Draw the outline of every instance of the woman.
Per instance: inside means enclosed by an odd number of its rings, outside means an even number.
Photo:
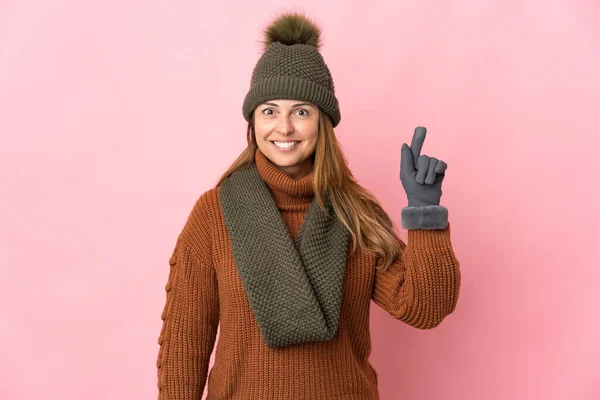
[[[243,104],[243,114],[248,123],[248,146],[214,187],[200,196],[179,236],[171,258],[157,367],[160,399],[200,399],[206,382],[210,399],[378,399],[377,374],[370,362],[369,308],[371,299],[395,318],[420,329],[432,329],[456,308],[460,284],[460,269],[451,246],[447,209],[439,204],[445,162],[419,154],[426,132],[418,127],[411,146],[402,146],[401,179],[410,203],[402,211],[402,226],[408,230],[408,247],[395,234],[392,222],[375,198],[354,180],[332,129],[340,122],[339,107],[330,73],[319,51],[320,28],[302,14],[292,13],[279,16],[266,30],[265,51],[253,71],[251,86]],[[214,365],[207,377],[208,367],[219,323],[220,331]]]

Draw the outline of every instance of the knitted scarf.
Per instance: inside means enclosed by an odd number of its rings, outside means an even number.
[[[220,201],[237,269],[266,345],[275,348],[306,342],[331,340],[335,334],[338,326],[349,232],[336,216],[328,198],[325,203],[330,217],[325,214],[314,197],[296,239],[292,240],[289,232],[267,184],[262,179],[254,162],[233,173],[223,181],[220,191]]]

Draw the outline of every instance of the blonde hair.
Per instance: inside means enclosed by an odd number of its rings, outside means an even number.
[[[317,145],[314,155],[314,179],[313,183],[315,196],[320,207],[325,211],[325,194],[329,194],[329,198],[337,217],[346,227],[350,231],[353,255],[359,246],[362,251],[376,257],[376,268],[386,269],[402,252],[404,245],[394,231],[394,224],[373,194],[358,184],[355,180],[350,169],[334,132],[331,120],[325,112],[320,111]],[[252,115],[247,127],[247,139],[248,145],[217,182],[218,187],[230,175],[237,170],[247,165],[255,162],[254,158],[257,145],[254,129],[254,115]]]

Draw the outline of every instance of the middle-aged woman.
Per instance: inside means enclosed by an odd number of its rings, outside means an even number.
[[[417,127],[410,146],[402,145],[400,179],[408,198],[408,206],[402,209],[402,226],[408,230],[408,246],[395,234],[392,221],[372,194],[355,182],[333,130],[342,120],[331,75],[320,53],[320,27],[300,13],[283,13],[271,23],[265,33],[265,51],[254,68],[250,88],[243,104],[243,115],[248,122],[247,147],[214,187],[200,195],[178,238],[171,257],[162,330],[159,337],[158,374],[159,399],[200,399],[208,381],[208,399],[379,399],[377,373],[369,361],[371,350],[369,314],[371,300],[397,319],[419,329],[433,329],[456,308],[460,286],[460,269],[451,244],[447,209],[439,204],[446,163],[420,153],[426,130]],[[207,372],[219,324],[220,330],[213,369]]]

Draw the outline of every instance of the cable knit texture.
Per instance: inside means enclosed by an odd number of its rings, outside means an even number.
[[[158,342],[160,346],[157,360],[159,400],[200,400],[206,383],[208,387],[207,400],[228,399],[250,400],[265,399],[379,399],[376,371],[368,360],[371,350],[369,320],[371,300],[395,318],[419,329],[433,329],[456,308],[460,287],[460,269],[450,241],[450,226],[440,230],[408,229],[408,244],[401,243],[403,252],[386,271],[374,269],[374,258],[360,251],[351,256],[348,250],[338,328],[332,340],[297,344],[279,348],[270,348],[265,343],[236,267],[219,200],[220,188],[215,187],[202,194],[194,206],[177,240],[169,263],[170,269],[166,286],[166,302],[162,315],[163,323]],[[292,239],[296,238],[314,196],[312,185],[313,173],[296,181],[278,169],[258,150],[255,163],[261,177],[267,183]],[[220,327],[214,365],[208,375],[208,367],[220,322]]]

